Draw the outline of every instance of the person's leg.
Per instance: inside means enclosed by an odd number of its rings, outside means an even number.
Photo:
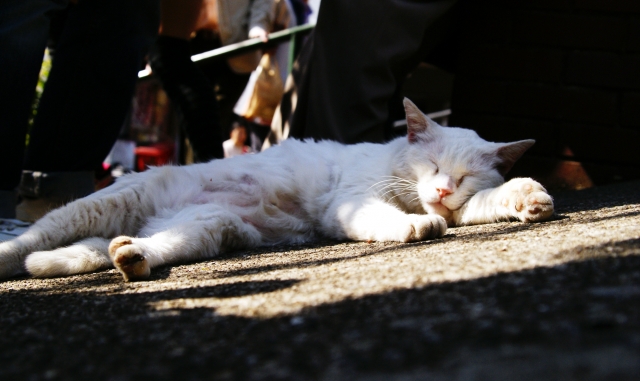
[[[117,137],[130,107],[133,91],[144,56],[157,35],[159,19],[159,5],[157,0],[92,0],[79,2],[70,12],[63,32],[58,43],[50,74],[42,96],[32,130],[30,143],[26,155],[20,193],[26,198],[50,198],[51,206],[91,193],[93,189],[93,172],[107,156]]]
[[[80,2],[71,11],[57,48],[49,78],[39,105],[25,162],[25,169],[45,172],[93,170],[100,165],[109,152],[121,128],[131,104],[131,99],[142,61],[157,32],[158,19],[157,0],[94,0]]]
[[[20,179],[29,116],[49,31],[49,23],[48,12],[64,8],[67,4],[67,0],[3,0],[0,4],[0,161],[0,218],[13,218],[15,214],[15,191]]]
[[[203,69],[212,81],[216,83],[220,124],[224,136],[228,137],[234,123],[242,119],[232,111],[247,85],[251,73],[237,73],[232,69],[227,60],[218,60],[210,64],[202,65]]]
[[[203,0],[162,0],[162,25],[160,34],[150,53],[149,61],[154,74],[160,81],[169,98],[180,110],[183,118],[186,132],[194,151],[196,161],[201,162],[223,157],[222,143],[223,135],[220,126],[217,100],[213,85],[191,59],[191,51],[189,41],[198,21],[203,4]]]
[[[193,148],[197,161],[201,162],[223,157],[222,144],[222,132],[220,127],[217,101],[213,85],[190,58],[191,54],[188,40],[167,36],[159,36],[150,53],[150,64],[154,74],[160,81],[169,98],[180,110],[185,123],[185,130]]]
[[[294,87],[297,92],[297,104],[292,104],[293,114],[283,116],[290,124],[290,136],[300,138],[330,139],[346,143],[355,143],[364,141],[381,142],[385,140],[385,125],[388,121],[389,103],[400,82],[425,54],[425,50],[433,46],[441,38],[439,21],[451,10],[457,0],[425,1],[387,0],[374,2],[363,0],[327,0],[322,2],[317,25],[307,46],[301,52],[302,63],[294,74]]]

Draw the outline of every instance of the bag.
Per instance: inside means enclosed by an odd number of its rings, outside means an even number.
[[[245,89],[234,108],[236,114],[256,123],[264,125],[269,125],[280,102],[283,95],[284,87],[280,74],[276,60],[269,53],[265,53],[262,57],[258,66],[252,73]]]

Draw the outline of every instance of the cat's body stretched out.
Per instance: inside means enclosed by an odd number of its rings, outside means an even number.
[[[410,242],[443,236],[447,225],[478,224],[514,218],[524,221],[542,221],[553,214],[552,200],[541,185],[530,179],[514,179],[504,184],[503,175],[533,142],[529,140],[512,143],[489,143],[470,130],[437,126],[407,100],[408,137],[396,139],[386,144],[362,144],[347,146],[335,142],[287,141],[262,153],[183,167],[161,167],[122,178],[110,187],[51,212],[14,240],[0,244],[0,278],[27,272],[35,276],[46,277],[83,273],[114,266],[129,280],[149,277],[151,267],[169,263],[210,258],[227,249],[286,243],[310,242],[320,236],[342,239]]]

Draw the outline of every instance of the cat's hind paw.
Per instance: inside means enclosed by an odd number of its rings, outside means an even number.
[[[529,178],[517,178],[511,180],[503,185],[508,191],[506,196],[501,199],[502,206],[509,208],[514,217],[518,218],[521,222],[537,222],[549,219],[554,214],[554,207],[552,198],[539,183]]]
[[[129,281],[145,279],[150,276],[150,267],[148,262],[144,255],[143,248],[133,242],[133,238],[122,236],[112,240],[109,246],[109,254],[114,265],[122,274],[125,281]]]
[[[443,236],[447,228],[446,220],[442,217],[438,215],[410,215],[414,218],[410,224],[410,228],[408,234],[406,234],[403,240],[405,242],[416,242],[430,239],[439,238]]]

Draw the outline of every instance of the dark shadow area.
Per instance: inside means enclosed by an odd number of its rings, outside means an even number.
[[[636,360],[640,354],[640,239],[575,249],[609,257],[492,276],[479,279],[400,290],[303,309],[298,315],[267,319],[257,319],[218,315],[211,309],[153,311],[148,302],[180,298],[227,297],[259,294],[291,287],[297,281],[242,282],[220,286],[147,293],[52,293],[50,289],[8,291],[0,295],[0,347],[0,379],[98,379],[265,380],[371,379],[374,375],[418,372],[416,378],[432,373],[448,376],[437,379],[480,380],[500,379],[537,380],[636,380],[640,365]],[[589,353],[602,354],[591,358]]]
[[[59,287],[63,287],[67,289],[74,289],[80,287],[97,287],[101,286],[114,285],[116,286],[125,284],[121,274],[114,271],[108,271],[104,270],[99,272],[55,278],[49,278],[58,283],[47,290],[54,291],[59,290]],[[30,279],[32,276],[25,275],[21,276],[2,280],[4,282],[26,279]],[[43,288],[39,290],[35,290],[34,292],[41,292],[45,291]],[[28,292],[32,290],[22,290]]]
[[[213,286],[185,288],[176,290],[157,292],[150,292],[138,294],[131,294],[133,299],[127,300],[136,304],[152,302],[173,300],[183,298],[228,298],[246,296],[272,292],[288,288],[299,282],[298,280],[270,280],[266,281],[254,281],[238,282]],[[57,291],[61,291],[54,288],[21,290],[20,293],[24,295],[41,295]],[[97,304],[105,303],[112,298],[109,294],[90,293],[89,296],[104,299]],[[75,282],[70,282],[70,287],[85,287],[89,286],[91,282],[85,282],[77,279]],[[120,284],[126,289],[126,284],[120,278]]]
[[[635,181],[612,185],[600,186],[578,191],[562,191],[552,192],[557,213],[565,213],[596,210],[607,207],[612,207],[625,205],[640,204],[640,182]]]

